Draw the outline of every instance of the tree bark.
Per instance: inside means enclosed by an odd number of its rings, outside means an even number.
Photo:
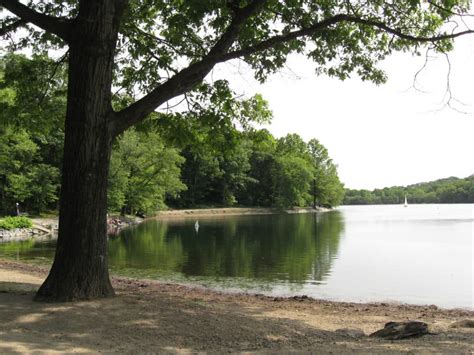
[[[122,10],[120,1],[112,0],[81,2],[80,14],[76,21],[74,35],[70,43],[69,57],[68,100],[65,127],[65,137],[58,240],[54,262],[49,275],[37,293],[35,300],[48,301],[66,301],[107,297],[115,295],[109,279],[107,256],[107,227],[106,223],[108,170],[113,136],[109,127],[111,119],[114,113],[111,106],[111,88],[114,52],[118,33],[118,25]]]

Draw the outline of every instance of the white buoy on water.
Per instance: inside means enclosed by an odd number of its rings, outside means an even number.
[[[195,223],[195,230],[197,234],[199,230],[199,223],[197,220]]]

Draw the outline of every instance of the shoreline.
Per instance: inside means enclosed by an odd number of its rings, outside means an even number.
[[[311,207],[288,209],[253,207],[225,207],[223,208],[213,208],[191,209],[182,209],[159,211],[158,210],[155,216],[148,217],[147,219],[168,219],[183,218],[206,217],[216,217],[235,216],[258,215],[292,214],[309,213],[320,213],[332,211],[333,209],[318,207],[315,209]]]
[[[327,303],[333,305],[353,305],[383,307],[419,308],[423,309],[427,308],[443,312],[466,313],[474,317],[474,309],[462,307],[444,307],[433,304],[417,304],[391,300],[371,301],[361,301],[339,300],[324,298],[317,298],[303,294],[291,295],[274,295],[262,292],[241,290],[234,288],[228,289],[215,287],[206,284],[176,280],[166,278],[160,279],[156,279],[141,277],[125,276],[113,273],[109,269],[111,281],[123,282],[133,282],[165,285],[169,285],[186,288],[188,289],[232,297],[233,296],[253,297],[263,299],[267,299],[275,302],[297,300],[309,300],[321,303]],[[16,260],[8,257],[0,256],[0,269],[15,270],[28,273],[45,278],[49,272],[51,265],[50,263],[37,263],[26,260]],[[0,287],[0,293],[2,292]]]
[[[63,352],[117,351],[122,352],[148,351],[185,352],[208,351],[220,352],[263,351],[269,352],[308,351],[343,353],[403,353],[412,351],[430,353],[471,353],[474,349],[474,328],[449,328],[455,321],[474,318],[474,311],[458,309],[441,309],[435,306],[419,306],[403,304],[338,302],[314,299],[302,296],[286,298],[240,293],[225,293],[201,287],[148,280],[112,276],[112,282],[117,292],[117,297],[107,299],[82,302],[47,304],[32,302],[34,292],[47,274],[48,268],[0,259],[0,318],[6,321],[0,322],[0,352],[28,351]],[[408,319],[426,322],[433,334],[417,338],[395,341],[371,338],[366,335],[382,328],[387,321],[399,321]]]
[[[157,211],[156,215],[144,218],[125,216],[127,217],[113,215],[107,219],[108,235],[116,235],[125,228],[142,223],[143,221],[155,219],[160,220],[174,219],[223,217],[230,216],[262,215],[285,214],[316,213],[321,213],[330,211],[335,209],[319,207],[315,209],[311,207],[288,209],[249,207],[229,207],[225,208],[179,209],[173,210]],[[0,230],[0,243],[13,242],[32,240],[51,240],[57,238],[58,222],[59,217],[49,217],[45,218],[31,218],[34,227],[29,228],[15,229],[10,231],[6,230]]]

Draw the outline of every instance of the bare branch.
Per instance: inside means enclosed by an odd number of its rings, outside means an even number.
[[[173,109],[179,106],[185,101],[187,100],[187,99],[186,95],[183,95],[183,97],[180,101],[175,104],[171,105],[169,105],[169,101],[167,101],[166,113],[170,113],[172,109]]]
[[[167,46],[173,50],[178,54],[183,56],[187,56],[191,58],[198,56],[194,53],[189,52],[185,51],[182,51],[175,47],[173,44],[166,40],[158,37],[141,29],[138,26],[134,25],[136,26],[132,26],[134,30],[147,37],[154,41],[161,43]]]
[[[427,68],[429,59],[430,59],[430,52],[432,49],[432,47],[430,47],[426,49],[425,58],[425,60],[423,64],[420,69],[416,72],[413,78],[412,88],[416,91],[423,93],[427,93],[427,91],[423,90],[419,87],[418,86],[418,78],[425,69]]]
[[[55,34],[67,42],[69,35],[69,23],[72,21],[65,18],[55,17],[50,16],[40,13],[21,3],[17,0],[0,0],[0,6],[5,8],[24,21],[35,25],[48,32]]]
[[[467,115],[472,113],[467,112],[463,110],[459,109],[453,105],[453,103],[457,103],[464,107],[469,106],[454,97],[451,87],[451,72],[452,68],[450,59],[448,54],[444,51],[442,51],[442,53],[445,57],[448,67],[448,69],[446,75],[446,90],[443,98],[444,106],[444,107],[448,107],[453,110],[459,113],[465,114]]]
[[[187,104],[188,110],[189,111],[191,112],[192,110],[192,106],[188,97],[187,93],[185,93],[184,96]]]
[[[56,61],[53,71],[50,76],[47,80],[46,83],[48,84],[52,82],[60,66],[65,63],[68,58],[69,53],[69,49],[63,56]],[[47,95],[50,88],[47,84],[46,87],[44,91],[38,100],[38,104],[39,106],[43,104],[43,102]]]
[[[443,110],[443,109],[448,108],[461,114],[468,115],[472,115],[473,113],[461,108],[456,107],[459,106],[466,108],[471,107],[471,106],[457,99],[454,95],[451,85],[452,66],[448,53],[440,48],[435,43],[427,49],[425,56],[425,60],[423,65],[416,73],[413,82],[412,88],[419,92],[424,93],[428,92],[421,90],[417,87],[417,80],[419,75],[426,69],[428,61],[431,59],[436,59],[439,57],[433,57],[429,54],[433,49],[437,49],[441,53],[445,59],[447,64],[446,78],[446,82],[443,96],[439,104],[441,107],[434,110],[427,111],[430,112],[436,113]]]

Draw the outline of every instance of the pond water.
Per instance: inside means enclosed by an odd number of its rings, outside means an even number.
[[[199,219],[199,230],[195,229],[195,219],[161,221],[151,220],[135,227],[129,228],[109,240],[109,262],[113,274],[199,284],[229,291],[247,291],[279,296],[306,295],[316,298],[356,302],[380,301],[431,304],[447,308],[474,308],[473,293],[473,259],[474,205],[451,205],[369,206],[344,206],[335,211],[317,214],[308,214],[212,217]],[[49,262],[54,254],[54,242],[30,242],[0,244],[0,255],[30,261]]]

